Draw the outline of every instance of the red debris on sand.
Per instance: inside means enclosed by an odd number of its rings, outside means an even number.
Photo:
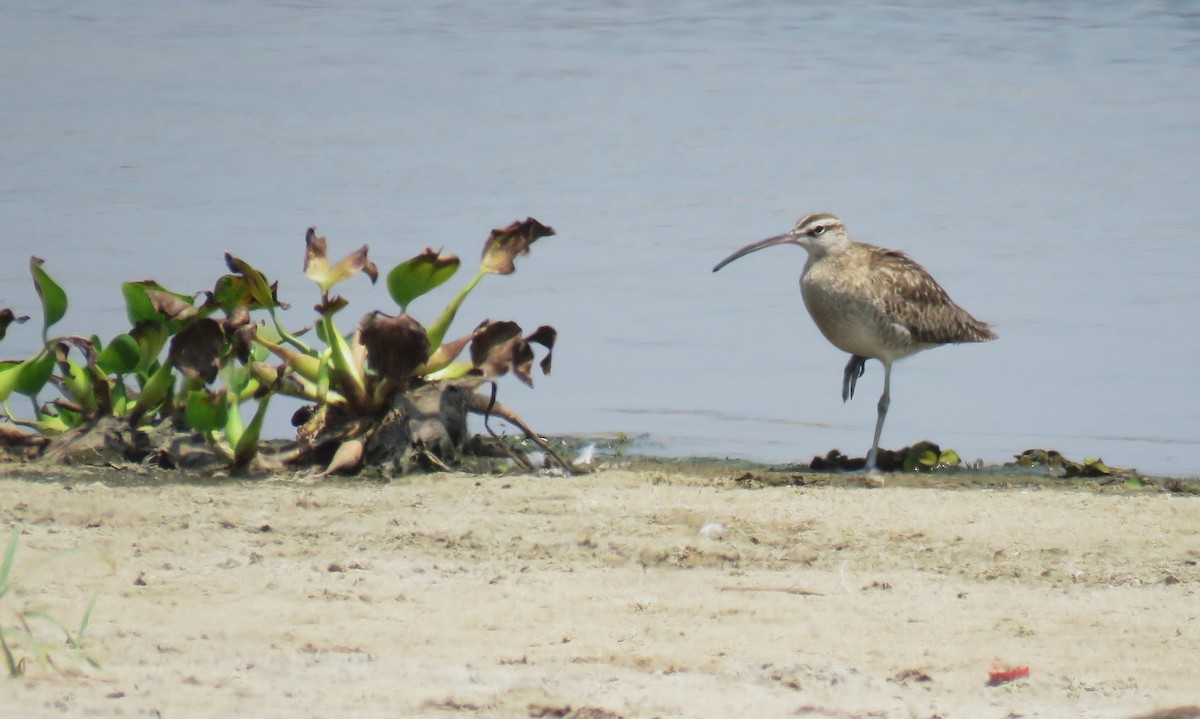
[[[1011,682],[1017,679],[1029,676],[1030,671],[1028,666],[1009,667],[1005,668],[993,666],[989,673],[989,677],[988,686],[997,686]]]

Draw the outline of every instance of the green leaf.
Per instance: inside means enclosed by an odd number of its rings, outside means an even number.
[[[445,282],[456,273],[460,265],[460,259],[453,255],[442,255],[427,247],[422,253],[394,267],[388,274],[386,280],[387,288],[392,298],[401,308],[402,312],[406,312],[408,304],[414,299],[427,293]]]
[[[169,363],[163,363],[147,381],[130,412],[131,421],[137,422],[147,413],[158,408],[172,393],[175,381],[173,366]]]
[[[0,562],[0,598],[4,595],[10,587],[9,579],[14,557],[18,544],[21,530],[19,526],[13,526],[10,533],[9,541],[6,546],[3,558]]]
[[[941,452],[937,464],[949,467],[957,466],[961,463],[961,459],[955,450],[951,449],[948,449]]]
[[[316,395],[318,404],[325,405],[330,392],[331,376],[331,371],[330,360],[331,352],[328,350],[321,355],[319,362],[317,377],[315,381],[316,387]]]
[[[115,382],[111,389],[112,414],[117,417],[126,417],[130,408],[128,399],[126,386],[124,382]]]
[[[110,342],[96,357],[96,364],[104,373],[118,376],[128,374],[138,368],[142,357],[142,350],[137,340],[129,334],[120,334],[113,338]]]
[[[72,425],[68,423],[64,417],[48,414],[44,414],[35,423],[39,431],[43,434],[49,436],[60,434],[70,429]]]
[[[23,372],[29,360],[22,362],[8,361],[0,362],[0,402],[6,401],[19,384]]]
[[[255,339],[257,344],[265,348],[282,360],[294,371],[311,381],[316,381],[321,361],[318,357],[304,353],[276,343],[260,336]]]
[[[76,649],[82,649],[83,639],[86,630],[89,625],[91,616],[99,597],[99,592],[94,592],[83,614],[77,631],[71,642]],[[90,658],[86,659],[96,668],[100,668],[99,664]]]
[[[195,391],[188,393],[185,410],[186,421],[190,427],[199,432],[205,433],[210,432],[223,428],[226,424],[228,408],[224,389],[215,392]]]
[[[57,409],[58,417],[65,426],[69,428],[75,427],[81,424],[88,416],[83,413],[76,412],[61,407]]]
[[[33,398],[42,390],[48,381],[55,367],[55,358],[53,354],[44,350],[40,354],[28,360],[25,369],[22,371],[14,391],[27,396]]]
[[[323,317],[319,326],[323,340],[329,345],[331,367],[341,379],[340,383],[342,392],[357,401],[365,397],[366,384],[363,369],[357,362],[350,345],[337,329],[332,317]]]
[[[136,325],[143,322],[161,320],[152,303],[146,295],[145,288],[141,283],[125,282],[122,286],[122,293],[125,299],[127,315],[131,325]]]
[[[36,290],[42,302],[44,315],[43,340],[47,337],[49,328],[63,318],[66,312],[68,305],[67,295],[60,285],[55,282],[42,267],[44,261],[37,257],[30,257],[30,268]]]
[[[255,413],[250,422],[245,428],[235,447],[234,466],[243,466],[251,460],[257,454],[261,432],[271,395],[267,394],[263,396],[259,403]]]
[[[142,281],[122,283],[122,293],[125,299],[127,315],[131,325],[135,326],[144,321],[165,322],[176,319],[183,320],[196,314],[193,297],[167,289],[151,279]]]
[[[139,374],[144,375],[149,374],[166,344],[170,335],[166,324],[158,321],[145,321],[137,324],[130,333],[138,345],[139,360],[136,369]]]
[[[247,365],[229,363],[222,367],[221,376],[226,386],[230,392],[237,396],[239,403],[246,400],[248,394],[247,390],[253,391],[250,386],[252,382],[257,386],[251,367]]]
[[[452,362],[440,369],[425,376],[425,380],[434,381],[448,379],[456,379],[464,377],[475,368],[474,364],[466,361],[460,362]]]
[[[96,408],[96,401],[92,380],[87,370],[82,366],[73,360],[68,358],[60,366],[60,380],[63,393],[71,400],[87,408]]]

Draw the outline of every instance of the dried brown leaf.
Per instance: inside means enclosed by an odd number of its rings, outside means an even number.
[[[5,337],[8,326],[14,322],[19,323],[25,323],[29,318],[28,316],[18,316],[9,308],[2,308],[0,311],[0,341]]]
[[[515,222],[504,228],[493,229],[484,244],[481,267],[483,271],[493,274],[506,275],[515,271],[514,258],[527,254],[529,247],[539,238],[556,234],[554,230],[533,218],[527,218],[523,221]]]
[[[328,271],[327,240],[324,236],[316,235],[316,227],[309,227],[306,233],[306,248],[303,269],[305,275],[317,281],[316,277],[322,276]]]
[[[476,329],[471,344],[471,362],[488,378],[500,377],[510,371],[526,384],[532,386],[532,365],[535,358],[530,342],[534,341],[552,350],[556,333],[551,327],[545,325],[527,338],[521,336],[522,330],[514,321],[485,321]],[[549,353],[540,365],[547,374],[550,366]]]
[[[470,345],[470,355],[472,364],[481,370],[485,377],[496,377],[504,375],[513,368],[513,342],[521,339],[521,329],[517,323],[509,321],[497,321],[485,320],[475,329]]]
[[[316,234],[316,227],[310,227],[306,234],[306,250],[304,264],[304,274],[320,285],[323,291],[327,292],[333,285],[349,278],[360,272],[366,273],[373,284],[378,279],[378,271],[376,265],[368,259],[368,246],[364,245],[331,266],[328,259],[326,238]]]
[[[361,439],[348,439],[341,443],[323,473],[325,476],[339,473],[352,473],[358,470],[363,464],[365,445]]]
[[[430,353],[429,338],[423,326],[409,315],[391,317],[379,314],[372,314],[362,322],[359,328],[360,339],[367,352],[367,365],[383,377],[399,382],[409,379],[418,367],[425,363]]]
[[[197,311],[195,307],[169,292],[153,289],[146,289],[146,296],[150,301],[156,311],[163,315],[169,320],[186,320],[196,315]]]
[[[192,323],[182,330],[171,340],[168,358],[188,378],[201,377],[207,383],[211,383],[217,376],[219,359],[225,338],[224,332],[219,322],[210,318],[203,318]]]
[[[323,315],[336,313],[348,305],[348,300],[338,294],[334,296],[326,299],[314,306],[314,310],[319,314]]]
[[[279,301],[277,293],[279,282],[269,283],[265,275],[247,262],[226,251],[225,256],[226,266],[237,275],[220,277],[213,294],[222,299],[225,304],[245,304],[252,308],[262,308],[267,309],[275,307],[286,310],[290,308],[289,304]],[[222,281],[228,281],[228,286],[222,289]]]
[[[231,345],[230,350],[242,364],[249,364],[257,329],[257,325],[251,321],[248,308],[240,304],[221,325]]]
[[[549,375],[551,370],[552,356],[553,349],[557,336],[557,331],[552,326],[546,325],[542,325],[534,332],[525,338],[526,342],[540,344],[547,349],[547,354],[542,360],[539,365],[545,375]]]

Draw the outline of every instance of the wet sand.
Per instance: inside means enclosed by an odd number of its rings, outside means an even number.
[[[41,566],[0,602],[0,621],[10,629],[17,609],[40,605],[73,625],[94,591],[100,595],[84,643],[101,670],[74,660],[49,629],[35,624],[59,670],[31,662],[26,677],[2,684],[4,716],[507,717],[1127,717],[1200,700],[1200,497],[1148,490],[1110,493],[1078,489],[810,486],[770,486],[673,468],[605,471],[573,478],[434,475],[388,483],[297,478],[209,483],[151,480],[131,484],[127,473],[88,473],[68,479],[0,478],[0,525],[22,527],[16,574],[59,549],[85,548]],[[1029,677],[988,687],[992,667],[1029,666]]]

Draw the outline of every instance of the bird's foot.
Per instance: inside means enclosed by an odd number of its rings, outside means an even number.
[[[852,355],[844,370],[842,394],[844,402],[853,397],[855,391],[857,379],[861,377],[865,374],[865,364],[868,358],[856,355]]]
[[[869,473],[877,473],[878,471],[877,467],[878,451],[878,447],[872,447],[869,451],[865,459],[863,471]]]

